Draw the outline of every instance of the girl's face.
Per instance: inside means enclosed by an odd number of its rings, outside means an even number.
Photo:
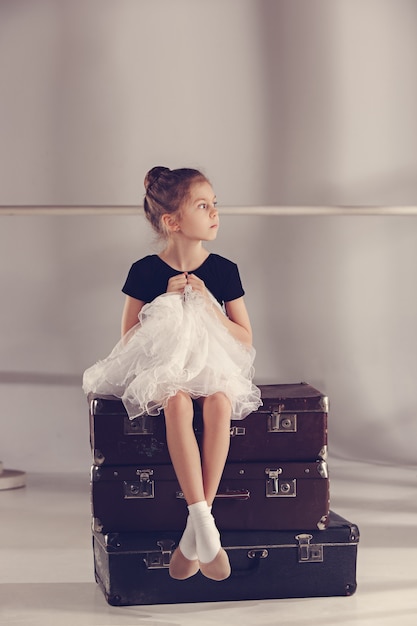
[[[219,218],[216,197],[210,184],[206,181],[200,182],[200,181],[192,184],[188,198],[184,203],[181,209],[181,214],[177,221],[180,234],[189,239],[207,241],[214,240],[217,235],[219,224]]]

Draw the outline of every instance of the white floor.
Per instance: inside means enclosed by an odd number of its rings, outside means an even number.
[[[119,626],[138,624],[142,626],[207,626],[217,624],[228,626],[305,626],[317,623],[321,626],[417,626],[417,482],[416,469],[369,465],[330,459],[331,493],[331,508],[359,526],[361,533],[358,555],[358,590],[352,597],[215,603],[117,607],[109,606],[94,581],[91,545],[89,491],[89,475],[30,474],[25,488],[0,492],[0,625],[63,626]]]

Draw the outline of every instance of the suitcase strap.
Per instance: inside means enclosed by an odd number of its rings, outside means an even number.
[[[303,533],[295,536],[297,544],[276,546],[275,547],[298,548],[298,562],[301,563],[323,562],[323,544],[311,544],[312,535]],[[168,568],[175,544],[175,541],[169,539],[157,540],[160,550],[149,551],[143,554],[143,560],[147,568],[151,570]],[[234,569],[233,576],[242,576],[250,574],[260,567],[260,562],[269,557],[269,551],[267,546],[227,547],[226,545],[226,550],[232,551],[237,549],[242,550],[247,550],[248,567],[240,569]]]

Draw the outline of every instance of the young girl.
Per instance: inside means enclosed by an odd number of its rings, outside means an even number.
[[[260,392],[252,383],[254,355],[251,326],[243,298],[244,293],[236,264],[220,256],[208,253],[201,243],[217,238],[219,218],[214,192],[208,179],[197,170],[185,168],[173,170],[163,167],[155,167],[146,174],[144,210],[155,231],[164,238],[165,246],[160,254],[147,256],[132,265],[123,289],[126,298],[122,319],[122,338],[108,357],[86,370],[83,382],[84,391],[115,395],[122,400],[131,419],[144,414],[157,415],[164,409],[167,443],[174,469],[189,510],[186,528],[170,562],[170,575],[177,579],[185,579],[200,571],[208,578],[221,581],[231,575],[228,555],[222,547],[211,509],[227,457],[230,439],[230,419],[242,419],[261,405]],[[193,399],[202,407],[204,430],[201,452],[197,443],[193,428]]]

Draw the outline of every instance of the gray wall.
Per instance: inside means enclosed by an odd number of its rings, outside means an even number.
[[[141,204],[143,174],[154,164],[199,166],[208,173],[223,205],[301,204],[310,205],[417,204],[416,82],[417,6],[412,0],[290,0],[180,0],[128,1],[3,0],[0,4],[0,75],[1,85],[0,204]],[[308,381],[330,395],[330,444],[333,455],[395,463],[415,463],[416,419],[416,312],[417,217],[277,217],[224,215],[218,239],[211,249],[238,261],[245,286],[257,347],[256,378],[258,383]],[[158,247],[138,210],[138,216],[0,216],[1,338],[0,360],[0,457],[6,465],[33,471],[85,471],[89,464],[87,406],[79,386],[83,369],[108,352],[117,340],[123,299],[120,289],[131,262]]]

